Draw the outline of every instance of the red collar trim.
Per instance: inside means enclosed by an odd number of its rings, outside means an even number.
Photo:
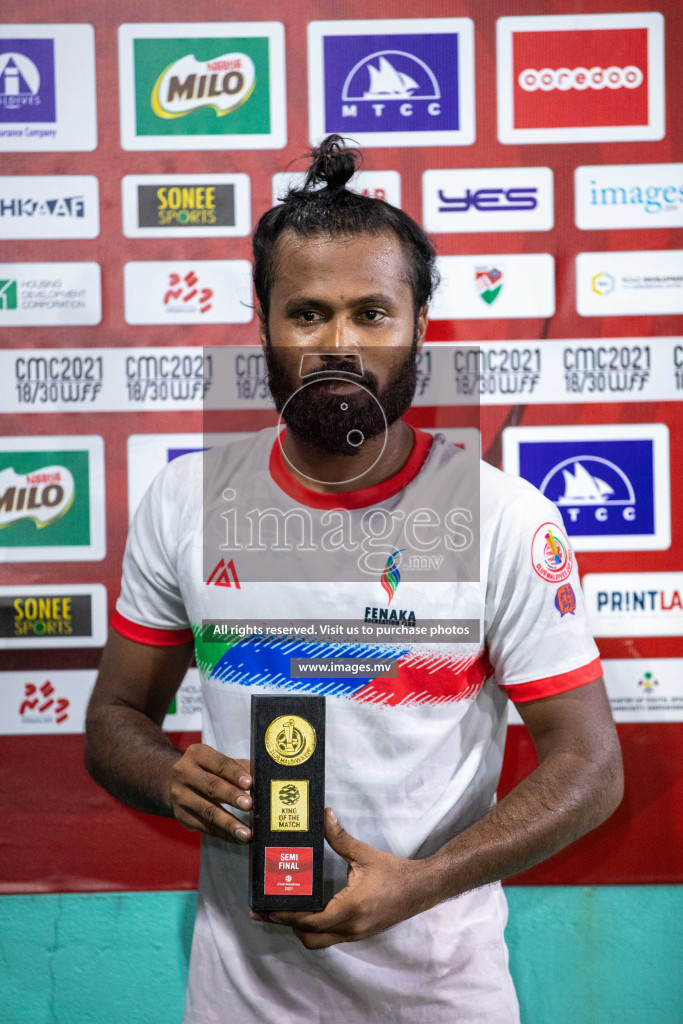
[[[285,431],[278,435],[271,451],[269,469],[274,482],[287,494],[300,504],[319,509],[356,509],[373,505],[392,497],[400,491],[417,476],[427,457],[433,441],[433,435],[411,427],[414,437],[414,444],[408,460],[397,474],[379,484],[357,490],[334,493],[325,493],[314,491],[306,487],[293,476],[286,463],[281,448],[281,443],[285,435]]]

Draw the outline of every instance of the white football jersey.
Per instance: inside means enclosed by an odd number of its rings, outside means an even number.
[[[137,642],[164,645],[193,640],[203,684],[203,741],[234,758],[250,757],[250,694],[295,692],[326,695],[326,801],[350,835],[405,858],[424,859],[485,813],[495,800],[505,738],[507,702],[544,698],[593,681],[602,674],[597,649],[588,630],[576,564],[557,509],[528,483],[473,460],[438,436],[416,431],[413,451],[399,474],[373,487],[333,494],[307,489],[289,471],[275,431],[268,429],[227,446],[178,458],[157,475],[136,513],[127,542],[121,593],[112,625]],[[368,940],[307,952],[289,929],[250,921],[248,905],[248,849],[204,837],[186,1024],[216,1024],[231,1019],[262,1024],[296,1024],[324,1017],[326,1024],[449,1024],[453,1021],[512,1024],[519,1018],[503,937],[507,906],[498,883],[462,895]],[[291,658],[390,658],[398,662],[396,677],[290,678]],[[329,639],[275,638],[249,631],[221,638],[219,623],[338,623],[345,632]],[[327,849],[324,867],[328,896],[345,885],[346,863]]]

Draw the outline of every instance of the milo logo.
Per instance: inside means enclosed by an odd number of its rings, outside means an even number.
[[[58,519],[66,513],[73,503],[75,495],[75,480],[69,469],[62,465],[50,465],[28,473],[17,473],[12,467],[0,471],[0,529],[23,519],[33,520],[39,529],[44,527]]]
[[[193,111],[206,107],[212,107],[220,118],[245,102],[254,90],[256,75],[254,61],[245,53],[233,52],[208,60],[199,60],[191,53],[169,64],[158,78],[152,92],[152,108],[157,116],[168,119],[181,117]]]

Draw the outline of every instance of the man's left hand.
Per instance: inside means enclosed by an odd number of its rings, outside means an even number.
[[[429,908],[430,904],[427,894],[425,862],[408,860],[376,849],[350,836],[339,823],[333,811],[329,807],[326,811],[326,839],[331,848],[348,862],[347,886],[334,896],[323,911],[315,913],[297,912],[251,913],[252,919],[289,926],[307,949],[322,949],[341,942],[359,941],[375,935],[408,918]]]

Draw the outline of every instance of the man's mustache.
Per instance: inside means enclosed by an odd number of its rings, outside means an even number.
[[[369,371],[363,372],[358,361],[337,359],[324,362],[302,374],[300,378],[308,384],[323,381],[331,376],[346,379],[351,382],[365,387],[372,392],[376,394],[378,381],[375,374]]]

